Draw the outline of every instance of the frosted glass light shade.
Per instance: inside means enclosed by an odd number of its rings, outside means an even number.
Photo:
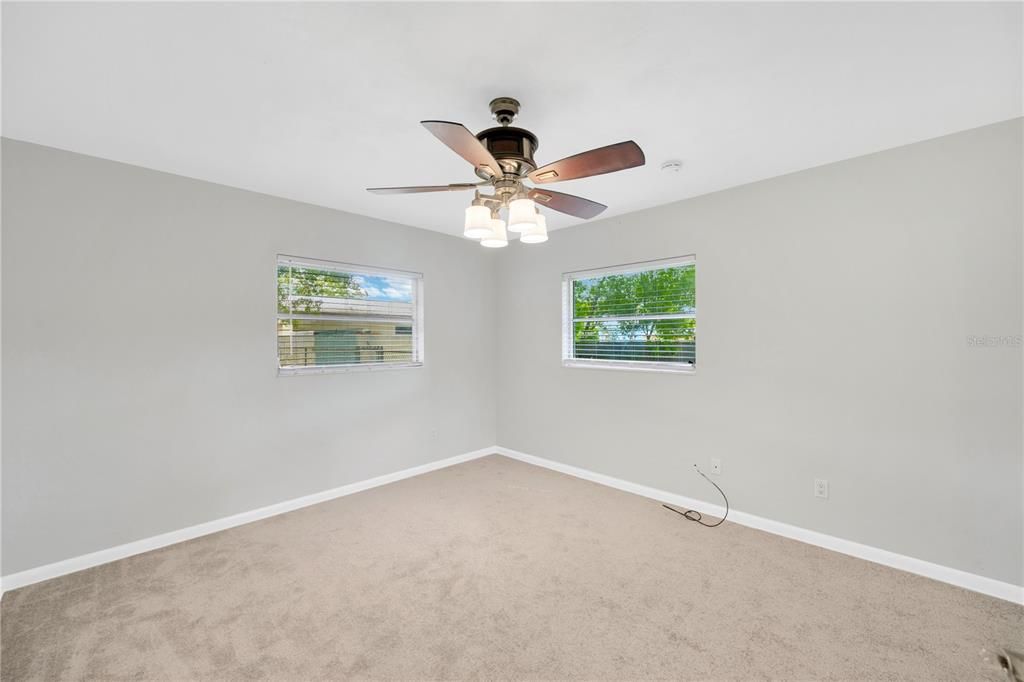
[[[509,204],[509,211],[508,230],[512,232],[521,232],[525,229],[535,225],[537,215],[536,206],[533,200],[526,198],[513,200]]]
[[[548,237],[546,226],[546,217],[541,214],[536,214],[536,224],[522,231],[520,239],[523,243],[532,244],[541,243],[547,241]]]
[[[491,218],[491,231],[488,236],[484,237],[480,242],[482,246],[493,248],[498,248],[508,246],[506,227],[504,220],[497,218]]]
[[[491,211],[485,206],[472,205],[465,209],[465,219],[464,236],[468,238],[479,239],[486,237],[491,234],[492,229],[491,222]]]

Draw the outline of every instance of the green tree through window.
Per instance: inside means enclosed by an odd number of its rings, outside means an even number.
[[[695,264],[687,263],[663,267],[603,275],[588,275],[572,279],[572,358],[607,361],[657,362],[695,364],[696,309],[695,304]]]
[[[366,294],[350,274],[307,268],[279,265],[277,273],[278,305],[278,313],[320,313],[324,298],[348,299],[365,298]]]

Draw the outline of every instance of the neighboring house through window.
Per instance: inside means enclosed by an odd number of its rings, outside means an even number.
[[[333,262],[284,256],[277,256],[277,329],[279,370],[282,374],[420,366],[423,361],[422,338],[422,276],[417,273],[386,270]]]

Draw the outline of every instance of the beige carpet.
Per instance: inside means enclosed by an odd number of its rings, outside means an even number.
[[[985,661],[981,649],[1005,646],[1024,650],[1024,607],[728,523],[714,530],[701,528],[647,500],[496,455],[7,593],[2,601],[2,676],[5,681],[33,679],[456,679],[887,679],[952,680],[1000,679],[996,665]]]

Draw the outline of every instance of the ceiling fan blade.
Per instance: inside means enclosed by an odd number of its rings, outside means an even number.
[[[366,190],[372,193],[385,195],[390,194],[404,194],[455,191],[469,190],[477,188],[480,185],[473,183],[462,183],[437,186],[419,186],[397,187],[387,187],[369,188]]]
[[[539,205],[580,218],[589,219],[595,217],[605,210],[607,206],[590,200],[572,195],[545,189],[535,188],[529,191],[529,197]]]
[[[482,168],[499,178],[503,176],[503,170],[495,158],[473,134],[462,124],[444,121],[422,121],[421,124],[436,137],[476,168]]]
[[[645,157],[640,147],[633,141],[627,141],[580,153],[543,166],[529,173],[529,177],[533,182],[540,184],[589,177],[644,165]]]

